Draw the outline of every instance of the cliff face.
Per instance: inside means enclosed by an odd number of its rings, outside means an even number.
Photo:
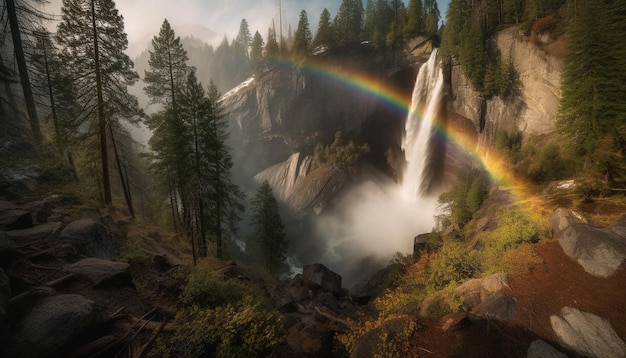
[[[268,71],[246,82],[239,88],[223,95],[222,103],[228,116],[230,135],[228,144],[232,149],[234,167],[233,174],[246,189],[253,189],[257,183],[267,180],[273,188],[275,195],[297,213],[312,209],[317,212],[350,180],[348,175],[339,174],[334,170],[323,171],[312,176],[309,172],[310,158],[316,143],[331,144],[337,131],[359,143],[368,143],[372,151],[371,156],[384,169],[393,170],[387,160],[386,152],[400,153],[399,140],[404,123],[404,114],[392,111],[376,97],[359,90],[353,79],[366,76],[406,94],[408,100],[412,89],[418,63],[428,58],[429,42],[422,41],[415,44],[402,55],[384,54],[365,48],[352,49],[344,53],[318,57],[314,61],[315,65],[302,68],[283,66]]]
[[[561,60],[547,54],[532,43],[519,36],[517,27],[511,27],[497,34],[496,42],[503,61],[509,61],[514,67],[517,79],[514,93],[507,98],[493,97],[489,99],[485,99],[474,89],[458,64],[452,66],[450,76],[450,88],[448,110],[473,121],[479,134],[479,144],[488,145],[494,142],[496,130],[501,129],[509,131],[518,131],[524,134],[545,134],[555,130],[555,124],[560,98],[560,84],[563,65]]]

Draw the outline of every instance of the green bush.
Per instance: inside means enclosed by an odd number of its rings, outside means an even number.
[[[249,296],[242,300],[213,308],[203,309],[197,306],[180,311],[176,316],[173,322],[175,332],[169,341],[159,340],[149,356],[155,357],[167,356],[190,357],[210,356],[221,357],[264,357],[273,356],[275,348],[284,341],[280,314],[276,311],[268,309],[256,299]]]
[[[543,237],[548,235],[548,228],[543,226],[530,209],[518,205],[504,209],[497,215],[498,221],[498,227],[494,230],[484,234],[480,237],[483,247],[481,254],[483,258],[484,268],[487,273],[494,273],[507,271],[507,267],[503,267],[502,257],[508,252],[515,249],[519,246],[526,243],[536,243]]]
[[[134,266],[143,265],[149,262],[151,256],[145,252],[141,239],[142,238],[136,237],[129,237],[122,246],[120,250],[120,261],[125,262],[129,264]]]
[[[430,268],[429,284],[434,291],[443,289],[452,283],[460,283],[468,279],[476,277],[481,273],[481,266],[480,259],[476,251],[468,251],[464,244],[451,240],[446,240],[441,248],[431,263]]]
[[[190,274],[186,285],[181,295],[181,301],[186,305],[197,305],[207,307],[212,307],[234,302],[240,301],[247,296],[255,296],[261,299],[262,295],[251,284],[237,280],[222,280],[213,270],[206,268],[196,267]]]
[[[343,138],[342,132],[338,130],[335,134],[333,143],[327,146],[320,143],[317,144],[314,149],[314,153],[311,166],[313,170],[326,165],[336,166],[345,169],[349,169],[355,166],[358,161],[371,150],[367,144],[357,145],[353,140],[347,141]]]

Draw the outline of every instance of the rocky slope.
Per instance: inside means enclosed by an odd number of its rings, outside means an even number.
[[[469,120],[474,124],[479,135],[479,142],[483,145],[493,144],[497,130],[516,131],[525,134],[544,134],[554,131],[560,96],[560,83],[563,66],[562,60],[548,54],[519,33],[518,27],[514,26],[498,33],[495,40],[502,59],[513,65],[516,77],[515,90],[508,98],[494,97],[487,99],[474,89],[458,64],[452,66],[450,74],[448,110]]]

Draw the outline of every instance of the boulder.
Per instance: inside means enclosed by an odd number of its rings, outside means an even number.
[[[8,209],[10,210],[0,211],[0,229],[5,230],[14,230],[27,228],[33,226],[33,221],[31,213],[29,211],[17,209]]]
[[[426,249],[427,243],[430,237],[430,233],[425,233],[423,234],[418,235],[414,238],[414,242],[413,255],[414,260],[419,260],[421,251],[425,251]]]
[[[112,259],[114,256],[113,242],[107,228],[103,225],[91,219],[83,219],[71,222],[62,230],[61,235],[62,245],[70,258],[95,257],[105,259]]]
[[[518,306],[516,299],[498,292],[488,297],[474,309],[473,313],[478,317],[490,320],[504,321],[512,319],[517,313]]]
[[[550,316],[550,321],[553,329],[562,345],[584,356],[600,358],[613,358],[626,357],[626,345],[612,327],[610,322],[603,318],[593,314],[585,312],[569,307],[564,307],[561,311],[561,316]]]
[[[94,320],[94,303],[79,295],[66,294],[53,296],[42,300],[33,309],[20,323],[20,328],[14,336],[8,350],[8,356],[17,358],[24,357],[49,357],[59,353],[63,347],[91,326]]]
[[[385,287],[392,275],[397,274],[402,270],[402,264],[391,264],[375,273],[366,283],[356,285],[351,291],[352,297],[354,301],[361,304],[365,304],[382,293]]]
[[[567,358],[567,355],[559,351],[549,344],[542,340],[539,339],[532,342],[527,351],[525,358]]]
[[[582,216],[573,211],[557,208],[552,214],[550,219],[553,229],[554,236],[559,242],[565,253],[576,260],[583,267],[585,271],[595,276],[605,278],[612,275],[616,270],[620,268],[626,256],[626,237],[621,233],[626,232],[626,225],[619,220],[607,228],[598,228],[588,225]]]
[[[342,277],[338,274],[332,271],[322,264],[317,263],[315,264],[307,265],[303,267],[303,279],[304,285],[315,292],[319,291],[321,289],[327,290],[338,296],[341,294],[341,285]]]
[[[472,279],[467,281],[454,290],[454,295],[462,300],[465,306],[470,309],[475,307],[488,297],[493,294],[500,291],[506,287],[508,287],[508,276],[503,273],[498,273],[483,279]]]
[[[75,263],[67,265],[62,269],[66,272],[74,274],[74,276],[87,281],[94,287],[104,285],[111,285],[115,284],[120,285],[127,285],[132,286],[132,279],[130,273],[130,265],[126,263],[112,261],[96,258],[85,258]]]
[[[42,224],[23,229],[7,231],[7,235],[13,238],[22,239],[31,239],[52,234],[56,232],[61,228],[62,224],[61,222],[51,222]]]

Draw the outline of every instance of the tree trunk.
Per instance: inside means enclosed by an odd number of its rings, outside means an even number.
[[[131,197],[130,194],[130,189],[127,184],[128,184],[123,172],[123,171],[116,144],[113,130],[111,126],[109,126],[110,136],[111,134],[111,140],[114,151],[115,158],[121,183],[123,188],[124,196],[128,209],[132,218],[134,219],[135,215]]]
[[[63,153],[63,147],[61,141],[60,129],[59,124],[58,118],[56,110],[56,105],[54,96],[51,76],[49,66],[46,44],[45,41],[43,47],[44,63],[49,97],[53,122],[55,133],[55,140],[58,149],[60,153]]]
[[[110,181],[108,161],[108,152],[106,134],[106,120],[104,112],[104,103],[102,87],[102,82],[100,70],[99,54],[98,35],[96,23],[95,0],[91,0],[92,26],[93,34],[94,56],[96,83],[98,106],[98,120],[100,141],[100,145],[102,168],[103,190],[104,194],[104,201],[105,205],[110,205],[112,201]]]
[[[7,15],[10,23],[11,32],[14,50],[19,71],[25,102],[30,124],[36,144],[42,144],[42,135],[38,120],[35,102],[30,82],[24,53],[22,43],[14,0],[6,0]]]

